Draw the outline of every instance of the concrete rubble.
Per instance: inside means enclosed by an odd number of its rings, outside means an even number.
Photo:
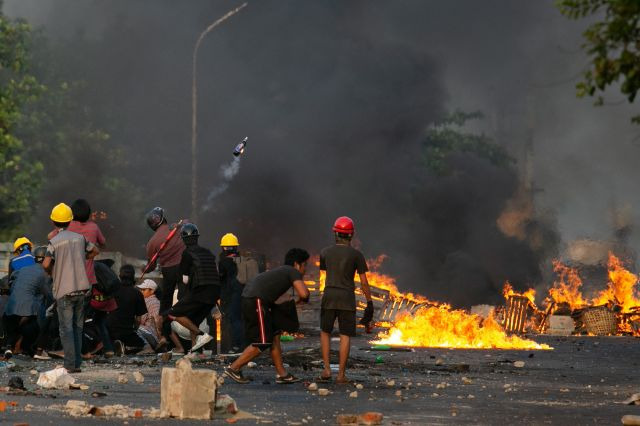
[[[192,369],[191,361],[183,358],[176,363],[176,368],[163,368],[161,379],[161,412],[163,416],[173,417],[181,419],[212,419],[215,411],[215,398],[217,386],[217,376],[215,371],[202,369]]]

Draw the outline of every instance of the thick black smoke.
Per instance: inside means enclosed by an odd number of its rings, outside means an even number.
[[[556,158],[553,129],[564,128],[560,120],[528,122],[527,110],[531,105],[550,119],[549,107],[575,101],[571,82],[563,86],[562,97],[531,89],[534,81],[554,79],[547,74],[564,73],[574,62],[557,69],[545,59],[568,34],[577,41],[580,31],[557,15],[552,2],[336,1],[311,2],[257,0],[206,37],[199,54],[199,174],[201,205],[220,182],[219,167],[230,162],[233,146],[246,135],[250,141],[239,173],[208,211],[200,213],[200,225],[208,244],[215,245],[222,233],[235,232],[244,247],[266,253],[273,263],[279,263],[286,248],[296,245],[317,252],[332,241],[330,227],[336,216],[347,214],[355,219],[363,251],[371,258],[383,252],[389,255],[385,271],[395,275],[401,288],[464,305],[494,300],[506,278],[519,287],[541,282],[541,262],[557,242],[554,236],[540,250],[527,241],[505,236],[495,222],[518,187],[526,129],[533,126],[537,134],[551,135],[536,156],[540,169],[551,168],[546,160]],[[174,220],[189,215],[190,193],[191,54],[195,40],[207,25],[240,2],[109,1],[9,0],[4,9],[42,24],[60,52],[68,79],[86,80],[89,88],[84,101],[97,111],[101,126],[112,135],[113,144],[127,149],[127,178],[144,192],[141,204],[92,199],[90,186],[68,188],[70,201],[78,193],[102,211],[117,212],[138,225],[138,233],[122,232],[123,224],[113,223],[108,236],[116,248],[139,256],[148,235],[142,219],[146,209],[162,204]],[[457,106],[488,112],[487,129],[520,161],[513,169],[500,168],[469,154],[454,155],[449,159],[456,173],[443,177],[432,176],[421,163],[423,131]],[[53,200],[45,197],[38,215],[44,217]],[[551,189],[543,197],[553,199],[561,192]],[[554,186],[547,173],[544,183]],[[554,235],[541,226],[544,236]]]

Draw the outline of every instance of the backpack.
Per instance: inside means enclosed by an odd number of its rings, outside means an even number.
[[[258,263],[255,259],[247,257],[241,256],[233,257],[233,260],[237,267],[237,279],[241,285],[245,285],[259,274],[259,267]]]
[[[94,262],[94,268],[95,272],[97,281],[96,287],[99,292],[106,296],[111,295],[116,292],[121,284],[119,278],[111,268],[103,263],[99,262]]]

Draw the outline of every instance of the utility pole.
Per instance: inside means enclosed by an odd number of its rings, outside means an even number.
[[[191,180],[191,220],[197,224],[198,215],[197,196],[198,192],[197,183],[197,77],[197,55],[201,44],[206,35],[223,22],[243,9],[249,3],[243,3],[242,5],[228,12],[208,26],[200,35],[197,40],[194,47],[192,62],[192,127],[191,150],[192,173]]]

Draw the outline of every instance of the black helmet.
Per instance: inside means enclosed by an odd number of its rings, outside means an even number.
[[[187,223],[181,226],[181,237],[184,239],[190,237],[198,237],[199,233],[198,229],[196,225],[192,223]]]
[[[45,246],[39,246],[34,249],[33,254],[37,263],[42,263],[43,260],[46,255],[47,247]]]
[[[148,225],[151,229],[155,231],[161,224],[165,222],[164,209],[160,207],[155,207],[147,213],[146,220]]]

